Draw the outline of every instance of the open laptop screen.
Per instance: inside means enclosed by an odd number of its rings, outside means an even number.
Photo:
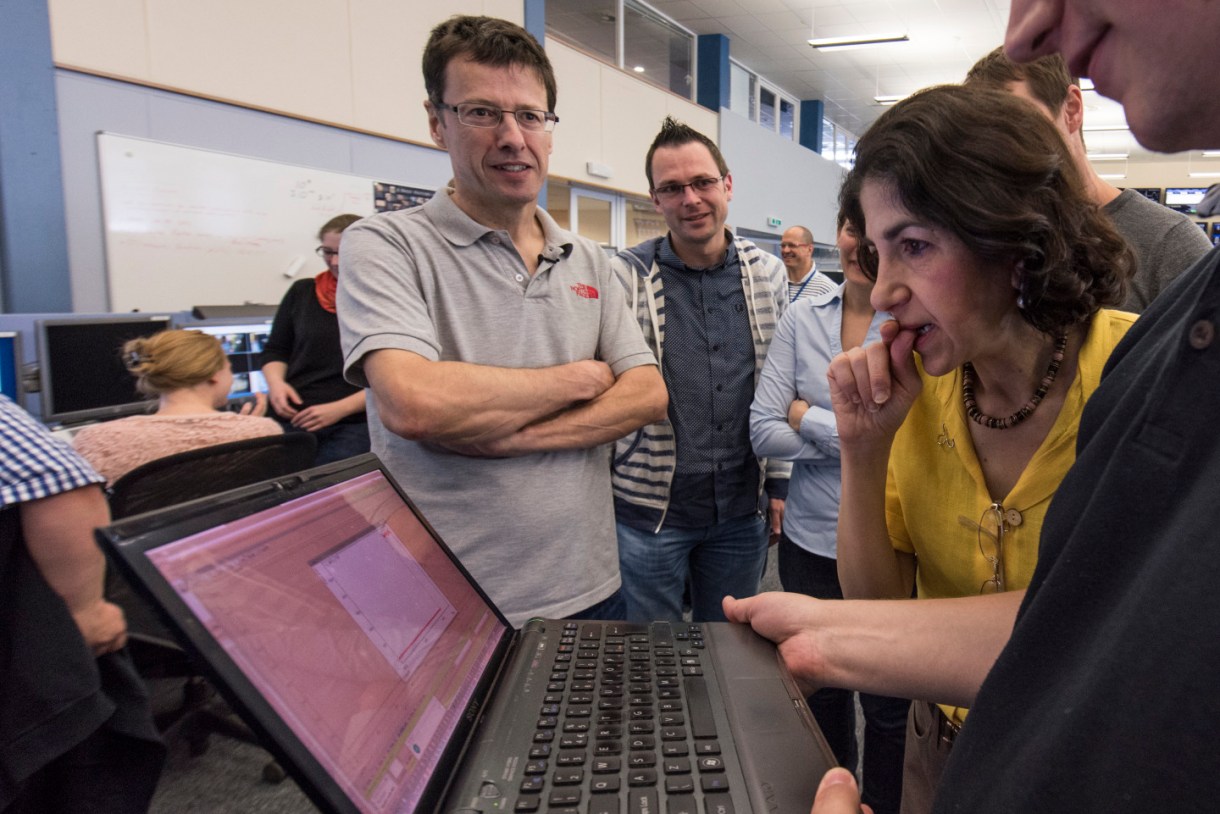
[[[509,627],[473,586],[378,469],[244,517],[237,518],[147,551],[147,558],[211,636],[361,812],[414,811]]]

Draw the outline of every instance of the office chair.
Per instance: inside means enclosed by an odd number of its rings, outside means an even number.
[[[316,454],[317,440],[312,433],[293,432],[204,447],[160,458],[141,465],[116,480],[108,491],[113,520],[174,505],[309,468]],[[192,755],[206,753],[209,733],[217,732],[249,742],[259,743],[251,731],[227,710],[220,714],[210,708],[215,692],[197,672],[150,605],[135,594],[128,584],[111,568],[106,593],[127,613],[129,648],[144,678],[186,678],[181,705],[156,716],[156,723],[163,734],[180,727]],[[279,782],[285,775],[275,762],[265,765],[262,776],[270,782]]]

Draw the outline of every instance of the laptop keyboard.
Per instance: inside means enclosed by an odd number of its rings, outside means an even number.
[[[733,814],[728,781],[703,671],[704,640],[698,624],[566,622],[552,668],[513,811],[570,814]]]

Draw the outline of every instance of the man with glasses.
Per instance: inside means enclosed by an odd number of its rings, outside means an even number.
[[[818,293],[825,293],[823,281],[830,282],[828,278],[816,271],[813,260],[814,241],[813,236],[809,229],[803,226],[793,226],[784,232],[780,242],[781,259],[786,269],[788,277],[788,298],[790,304]]]
[[[684,585],[689,581],[693,621],[722,620],[721,599],[726,595],[755,594],[766,560],[768,529],[779,532],[790,464],[776,461],[771,470],[752,454],[747,421],[756,383],[774,330],[788,300],[786,278],[780,260],[746,240],[734,237],[725,227],[733,179],[715,143],[690,127],[667,117],[646,156],[645,170],[655,208],[666,220],[669,233],[620,253],[611,261],[627,290],[643,333],[657,356],[670,397],[668,416],[619,441],[614,464],[614,486],[620,562],[629,620],[682,619]],[[765,483],[769,497],[770,525],[759,510]],[[834,286],[822,277],[826,291]]]
[[[1215,385],[1220,363],[1220,249],[1213,249],[1154,300],[1110,356],[1100,384],[1082,414],[1075,463],[1056,493],[1042,531],[1039,561],[1027,591],[942,600],[820,603],[777,593],[726,604],[730,617],[777,641],[793,674],[804,681],[969,703],[972,713],[953,749],[934,808],[935,812],[1214,812],[1220,792],[1216,679],[1220,666],[1220,543],[1214,509],[1220,472],[1220,404]],[[1099,92],[1122,102],[1132,133],[1147,148],[1168,152],[1220,148],[1220,105],[1197,74],[1214,60],[1220,3],[1197,0],[1012,0],[1005,48],[1017,63],[1061,52],[1071,73],[1089,75]],[[837,768],[824,777],[813,814],[854,814],[860,810],[853,777]],[[875,401],[882,402],[892,383],[877,381]]]
[[[563,230],[535,203],[547,176],[557,91],[551,66],[539,43],[518,25],[492,18],[460,16],[434,28],[422,58],[431,138],[449,153],[454,179],[423,206],[369,217],[344,233],[338,299],[348,380],[370,387],[369,418],[372,446],[514,626],[533,616],[622,618],[606,444],[665,414],[665,391],[654,360],[633,322],[602,250],[594,243]]]

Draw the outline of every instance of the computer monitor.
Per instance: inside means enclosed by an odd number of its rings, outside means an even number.
[[[1214,246],[1220,246],[1220,221],[1213,221],[1210,226],[1210,234],[1211,240]]]
[[[36,323],[41,390],[41,413],[43,422],[69,424],[136,413],[145,410],[149,402],[136,390],[134,377],[128,372],[121,356],[121,347],[131,339],[150,336],[170,327],[170,315],[136,314],[111,317],[84,317],[40,320]]]
[[[198,331],[218,337],[231,364],[234,380],[229,398],[234,399],[268,391],[266,381],[261,371],[260,358],[270,332],[271,319],[245,322],[190,323],[182,325],[183,329]]]
[[[1143,188],[1138,187],[1129,189],[1156,203],[1161,203],[1162,193],[1162,188]]]
[[[22,376],[22,360],[20,333],[13,331],[0,331],[0,392],[14,402],[21,406],[23,393]]]
[[[1165,188],[1165,194],[1164,205],[1179,212],[1189,215],[1196,215],[1196,206],[1201,202],[1206,191],[1206,187],[1197,187],[1195,188]]]

